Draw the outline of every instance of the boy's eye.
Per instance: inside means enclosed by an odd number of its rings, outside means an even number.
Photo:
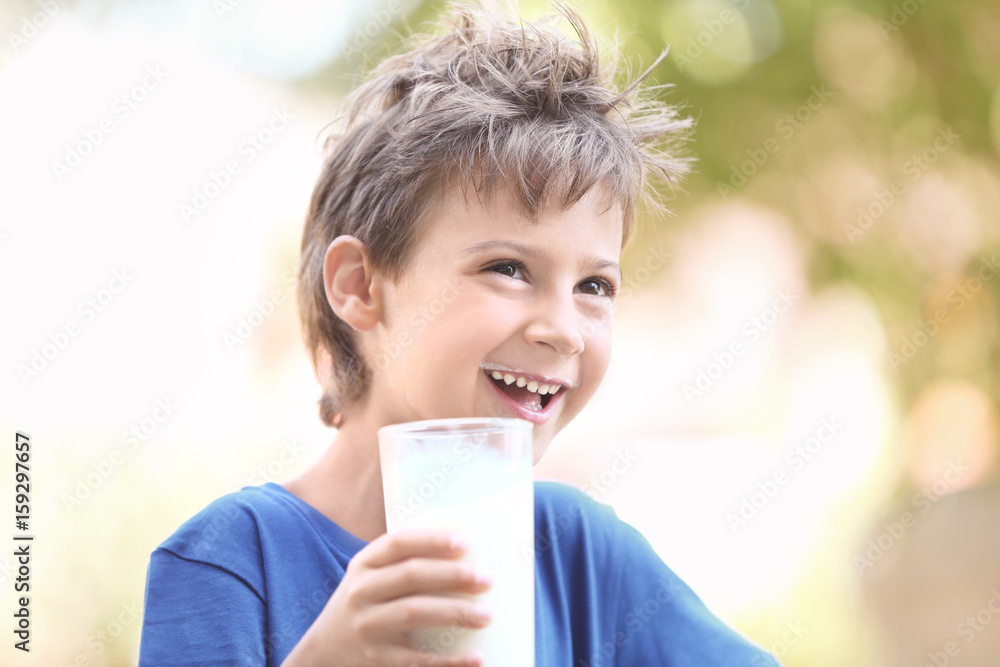
[[[581,291],[587,294],[598,296],[614,297],[616,293],[616,288],[608,281],[602,278],[591,278],[580,283],[580,287]]]
[[[509,277],[515,277],[518,272],[523,270],[523,266],[520,262],[512,261],[502,261],[491,265],[488,270],[503,274]]]
[[[609,281],[603,278],[597,277],[593,277],[585,280],[579,284],[579,290],[583,293],[596,296],[603,296],[612,298],[616,295],[617,291],[616,287]],[[504,260],[489,265],[486,270],[504,275],[513,278],[519,278],[525,270],[524,266],[521,262],[514,260]]]

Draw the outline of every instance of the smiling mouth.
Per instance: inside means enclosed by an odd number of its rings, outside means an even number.
[[[515,401],[527,409],[538,412],[543,411],[552,399],[554,394],[563,388],[557,384],[549,385],[541,384],[536,381],[512,374],[486,370],[487,377],[502,391]]]

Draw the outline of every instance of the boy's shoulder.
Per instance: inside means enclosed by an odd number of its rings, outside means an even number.
[[[613,507],[568,484],[547,480],[535,482],[536,500],[535,552],[542,577],[553,588],[552,599],[572,600],[568,607],[589,609],[613,628],[615,646],[629,645],[619,653],[625,664],[690,664],[753,667],[781,667],[777,661],[713,613],[690,587],[667,565],[640,531],[618,516]]]
[[[617,519],[612,508],[596,500],[577,487],[561,481],[547,479],[535,479],[534,484],[536,522],[540,520],[547,524],[568,525],[573,520],[581,519],[588,522],[607,522],[613,519]]]
[[[620,546],[619,535],[626,525],[618,516],[612,507],[595,499],[579,488],[564,482],[553,480],[540,479],[535,481],[535,516],[536,550],[540,548],[547,550],[547,545],[557,540],[564,543],[562,553],[582,555],[584,550],[593,556],[609,558],[613,556]]]
[[[609,506],[600,502],[575,486],[559,480],[542,478],[534,480],[536,514],[541,513],[550,517],[554,511],[556,517],[566,514],[574,516],[584,516],[596,520],[606,520],[610,518],[609,513],[613,516],[613,509]]]
[[[260,546],[260,526],[267,517],[287,513],[289,509],[268,485],[247,486],[217,498],[188,519],[157,547],[169,551],[185,559],[213,563],[218,559],[220,553],[237,549],[246,550],[247,546]]]

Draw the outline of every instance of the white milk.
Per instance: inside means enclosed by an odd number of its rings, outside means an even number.
[[[434,527],[460,532],[471,545],[462,559],[489,573],[495,582],[487,592],[469,597],[487,606],[494,614],[491,623],[481,630],[458,625],[418,630],[408,633],[413,648],[443,654],[479,650],[485,657],[484,667],[534,667],[534,508],[530,461],[513,462],[491,457],[492,452],[480,451],[474,460],[459,463],[456,467],[428,465],[419,470],[414,465],[404,473],[397,468],[389,477],[410,475],[397,489],[419,490],[398,500],[386,498],[388,531],[404,527]]]

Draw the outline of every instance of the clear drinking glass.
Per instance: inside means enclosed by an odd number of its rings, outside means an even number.
[[[534,511],[532,474],[533,456],[532,424],[526,420],[501,418],[421,420],[379,428],[378,435],[388,532],[406,528],[437,528],[455,531],[467,539],[471,546],[462,558],[491,574],[494,585],[481,595],[466,595],[489,607],[494,616],[486,628],[474,629],[456,625],[421,629],[408,634],[413,648],[443,654],[479,650],[485,657],[485,667],[534,667]]]

